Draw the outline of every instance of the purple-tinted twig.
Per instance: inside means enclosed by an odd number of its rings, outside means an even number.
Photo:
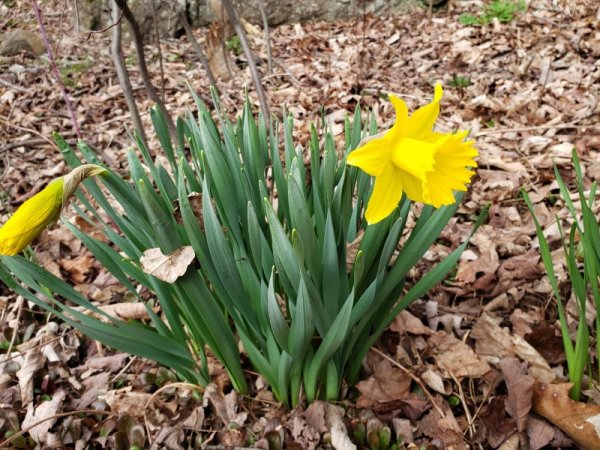
[[[57,66],[55,62],[51,46],[49,42],[48,37],[43,21],[42,13],[36,0],[31,0],[33,9],[37,19],[42,37],[49,59],[51,70],[61,91],[63,97],[72,121],[73,127],[78,139],[82,139],[82,135],[77,120],[76,114],[69,97]]]

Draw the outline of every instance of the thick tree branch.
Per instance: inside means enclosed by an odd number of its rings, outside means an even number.
[[[264,2],[264,0],[257,0],[261,15],[263,23],[263,31],[264,39],[267,51],[268,64],[268,68],[269,74],[273,74],[273,65],[272,50],[270,41],[270,37],[268,19]]]
[[[180,10],[179,14],[179,18],[182,23],[188,39],[192,45],[197,54],[199,60],[202,66],[205,71],[209,81],[209,84],[215,88],[218,93],[218,88],[216,79],[208,63],[208,61],[201,47],[193,34],[192,28],[191,27],[184,12]]]
[[[170,115],[167,110],[165,105],[151,81],[150,75],[148,71],[146,60],[143,47],[143,40],[138,23],[134,15],[127,5],[127,0],[114,0],[122,11],[131,28],[136,53],[141,76],[148,95],[152,101],[154,101],[163,114],[171,134],[173,141],[176,142],[177,137],[176,128]]]
[[[270,114],[268,105],[256,64],[245,33],[238,18],[235,8],[230,0],[221,0],[223,5],[225,8],[230,22],[239,38],[250,69],[251,74],[257,93],[267,129],[269,129],[270,123]]]
[[[132,86],[126,67],[125,61],[122,53],[121,42],[121,31],[120,14],[123,14],[116,2],[112,1],[112,19],[116,22],[112,34],[111,51],[117,74],[126,102],[132,118],[134,129],[137,131],[146,147],[148,146],[145,131],[142,124],[137,105],[134,98]]]

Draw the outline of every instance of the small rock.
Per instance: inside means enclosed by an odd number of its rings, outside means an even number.
[[[0,34],[0,56],[14,56],[19,54],[24,51],[29,53],[36,57],[44,53],[44,45],[39,35],[33,32],[20,29],[16,29],[14,30]]]

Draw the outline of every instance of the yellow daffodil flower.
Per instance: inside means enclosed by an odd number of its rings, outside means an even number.
[[[30,244],[45,228],[57,220],[63,208],[80,183],[86,178],[97,175],[104,175],[108,173],[104,168],[90,163],[76,168],[68,174],[52,181],[41,191],[23,203],[4,225],[0,229],[0,255],[12,256],[17,254]]]
[[[431,103],[418,109],[409,117],[406,103],[390,93],[389,98],[395,109],[396,121],[392,128],[383,134],[366,139],[362,145],[348,155],[347,164],[358,167],[375,178],[375,184],[365,212],[365,218],[369,224],[377,223],[387,217],[396,207],[404,191],[410,200],[422,202],[437,207],[454,203],[453,190],[466,191],[466,186],[475,172],[470,169],[478,166],[474,160],[478,153],[473,141],[465,141],[468,132],[462,131],[455,134],[443,134],[432,131],[434,124],[439,114],[439,103],[443,94],[442,86],[438,83],[435,87],[434,99]]]

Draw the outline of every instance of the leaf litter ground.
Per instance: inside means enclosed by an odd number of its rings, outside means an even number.
[[[429,17],[426,9],[416,7],[392,17],[363,16],[353,20],[281,26],[271,31],[275,72],[267,73],[266,51],[260,30],[248,30],[274,114],[281,115],[280,105],[287,105],[296,120],[296,140],[306,144],[310,124],[323,115],[342,139],[344,117],[358,105],[371,110],[382,129],[392,123],[394,113],[384,94],[395,91],[414,108],[432,96],[432,83],[440,79],[445,87],[440,130],[470,129],[481,152],[478,173],[458,214],[412,275],[414,280],[463,241],[478,211],[491,202],[490,217],[477,233],[451,277],[397,318],[366,359],[361,382],[337,405],[316,404],[287,413],[278,405],[260,377],[248,370],[255,391],[246,398],[232,392],[222,368],[211,360],[214,383],[204,391],[176,381],[168,370],[101,346],[48,317],[0,287],[0,441],[23,428],[28,432],[0,446],[30,448],[34,440],[49,448],[185,448],[201,445],[275,447],[279,441],[287,448],[366,448],[390,429],[392,437],[402,436],[405,448],[530,448],[586,446],[585,442],[571,440],[575,416],[597,414],[599,397],[593,385],[587,393],[587,405],[568,404],[564,387],[551,390],[563,403],[552,403],[539,383],[564,382],[566,369],[555,305],[538,256],[534,225],[518,193],[521,187],[529,192],[554,252],[561,288],[569,299],[570,288],[562,262],[556,217],[568,218],[553,173],[553,160],[567,181],[574,181],[570,153],[573,146],[580,154],[588,183],[600,176],[600,60],[599,7],[594,1],[533,1],[512,23],[463,26],[459,14],[480,12],[481,2],[457,1]],[[54,130],[73,140],[72,126],[46,60],[23,55],[0,59],[1,222],[16,206],[66,169],[58,151],[47,139]],[[64,19],[75,16],[69,5],[45,3],[46,23],[86,141],[113,167],[124,170],[130,120],[108,52],[109,42],[106,34],[78,35]],[[40,264],[69,282],[103,308],[125,319],[145,320],[145,313],[62,225],[45,232],[35,247]],[[177,116],[193,104],[186,80],[209,102],[206,79],[187,40],[162,40],[164,84],[159,73],[157,48],[147,48],[155,85],[163,87],[170,111]],[[243,57],[234,57],[234,80],[221,83],[223,105],[233,115],[241,103],[243,87],[252,85]],[[2,10],[1,27],[36,29],[35,18],[26,3]],[[134,66],[130,66],[134,91],[149,130],[149,104]],[[576,325],[575,306],[568,304],[570,325]],[[66,219],[78,221],[70,210]]]

